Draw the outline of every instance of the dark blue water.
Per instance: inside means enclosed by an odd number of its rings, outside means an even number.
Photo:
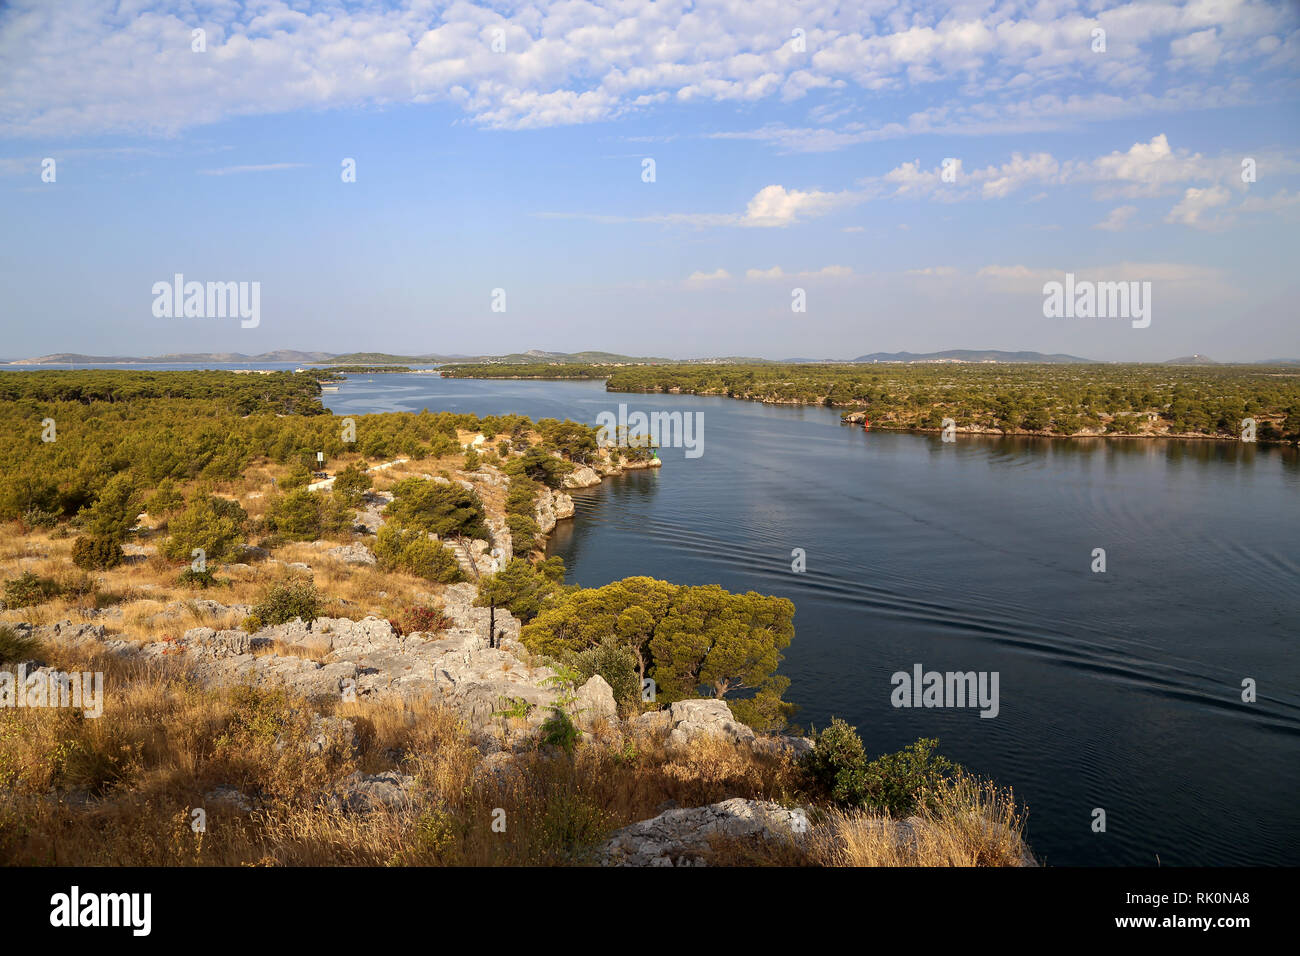
[[[692,397],[606,394],[601,383],[443,380],[434,376],[396,375],[351,379],[325,401],[337,413],[430,409],[586,420],[625,401],[631,409],[704,412],[704,455],[694,461],[665,448],[660,471],[634,473],[576,494],[577,516],[557,529],[549,549],[564,558],[573,581],[592,586],[634,574],[778,594],[795,601],[797,634],[783,664],[800,723],[824,726],[834,714],[856,725],[871,753],[891,752],[922,736],[938,737],[946,755],[1011,787],[1028,806],[1030,842],[1048,864],[1294,864],[1300,862],[1300,627],[1300,459],[1295,450],[1214,442],[963,438],[947,445],[934,436],[846,429],[833,411]],[[985,720],[973,709],[893,708],[891,673],[924,669],[999,672],[1000,714]],[[1241,702],[1242,679],[1258,681],[1258,702]],[[1106,573],[1090,570],[1094,548],[1106,549]],[[1106,810],[1107,832],[1092,832],[1093,808]],[[790,570],[795,547],[806,550],[806,573]]]

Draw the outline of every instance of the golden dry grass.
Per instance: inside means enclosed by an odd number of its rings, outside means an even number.
[[[668,800],[680,806],[704,805],[737,796],[803,806],[796,765],[788,758],[751,753],[719,740],[697,739],[684,754],[669,754],[660,741],[599,733],[585,736],[572,756],[546,748],[525,751],[490,769],[455,714],[426,700],[336,703],[331,714],[349,719],[357,731],[355,748],[337,736],[320,752],[307,752],[317,709],[278,690],[203,689],[186,680],[173,659],[145,663],[87,654],[84,647],[46,646],[40,655],[60,669],[105,672],[104,716],[90,720],[68,710],[0,709],[0,860],[17,864],[108,865],[465,865],[576,864],[591,862],[593,850],[617,827],[654,816]],[[711,863],[779,865],[1010,865],[1023,855],[1022,822],[1010,796],[971,781],[959,781],[938,802],[943,810],[926,818],[914,848],[893,846],[867,816],[834,812],[816,814],[808,841],[716,846]],[[416,778],[412,806],[355,814],[321,799],[355,771],[378,773],[393,769]],[[234,787],[255,802],[249,811],[211,802],[204,796],[217,787]],[[196,806],[207,811],[207,832],[195,833],[189,826]]]

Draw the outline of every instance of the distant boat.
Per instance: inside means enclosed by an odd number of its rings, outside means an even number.
[[[864,416],[863,421],[863,431],[869,430],[870,426],[869,418]]]
[[[339,386],[335,385],[321,385],[322,391],[332,392],[335,391],[339,391]]]

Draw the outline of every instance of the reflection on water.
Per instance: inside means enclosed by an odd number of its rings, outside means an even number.
[[[705,454],[692,461],[669,449],[658,472],[636,472],[575,494],[576,517],[558,527],[548,550],[564,558],[572,580],[590,587],[633,574],[779,594],[795,601],[797,634],[783,665],[801,724],[824,726],[834,714],[857,726],[872,754],[894,750],[921,736],[939,737],[945,754],[1010,786],[1030,805],[1030,836],[1036,850],[1057,864],[1183,864],[1294,863],[1300,855],[1300,659],[1296,646],[1300,469],[1294,449],[1204,441],[1060,440],[903,434],[845,428],[833,411],[680,396],[607,394],[599,383],[453,381],[400,374],[351,380],[325,400],[337,413],[429,409],[583,419],[618,407],[705,412]],[[969,710],[893,709],[889,675],[917,663],[934,670],[999,671],[1002,710],[990,721]],[[1242,704],[1239,687],[1246,676],[1259,681],[1259,701]],[[1107,810],[1109,833],[1095,835],[1089,828],[1095,806]],[[807,551],[807,573],[791,573],[791,550]],[[1095,547],[1107,551],[1107,573],[1089,571]]]

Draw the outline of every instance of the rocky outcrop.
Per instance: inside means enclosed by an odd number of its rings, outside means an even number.
[[[753,730],[746,725],[735,720],[725,701],[714,699],[697,699],[673,702],[669,708],[669,716],[667,742],[669,749],[681,749],[686,747],[692,739],[700,737],[713,737],[736,743],[752,744],[755,737]]]
[[[655,817],[618,830],[600,849],[599,860],[605,866],[664,866],[705,865],[712,842],[719,839],[744,840],[800,840],[809,828],[804,810],[786,808],[772,802],[734,798],[703,807],[669,809]]]
[[[374,491],[366,493],[362,506],[357,515],[357,527],[371,534],[376,534],[383,523],[383,511],[393,499],[393,495],[387,492],[379,492]]]
[[[180,638],[141,643],[107,636],[103,625],[62,623],[35,629],[23,624],[18,629],[43,639],[69,643],[93,642],[102,651],[132,658],[174,660],[204,686],[282,686],[305,697],[330,699],[429,698],[456,710],[472,734],[490,736],[510,746],[533,734],[568,693],[551,668],[526,664],[529,655],[518,642],[519,623],[505,608],[495,611],[500,647],[487,647],[489,609],[472,606],[477,592],[470,583],[447,587],[443,607],[455,626],[443,631],[399,636],[388,622],[371,616],[357,622],[346,618],[320,618],[266,627],[255,633],[201,627],[188,629]],[[595,715],[608,716],[613,704],[612,694],[602,680],[581,690],[582,706]]]
[[[379,809],[402,810],[412,805],[416,781],[415,777],[391,771],[385,773],[368,775],[358,772],[345,779],[327,798],[326,803],[346,811],[363,813]]]
[[[617,720],[617,707],[612,688],[604,678],[599,675],[594,675],[577,690],[573,707],[576,723],[581,729],[589,730],[601,723],[610,724]]]
[[[326,555],[346,564],[372,566],[376,564],[376,557],[368,548],[361,544],[355,543],[333,548],[326,551]]]
[[[569,488],[585,488],[594,486],[600,483],[603,478],[592,468],[585,465],[578,466],[565,477],[562,487]]]
[[[570,518],[574,515],[574,503],[570,496],[562,492],[555,492],[544,486],[538,494],[535,504],[535,518],[541,533],[548,534],[554,530],[558,520]]]

